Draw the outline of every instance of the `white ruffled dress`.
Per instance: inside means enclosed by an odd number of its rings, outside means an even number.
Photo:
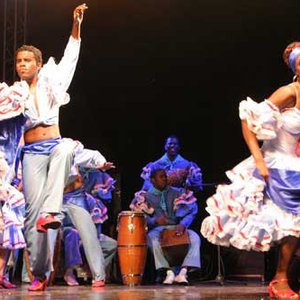
[[[232,184],[223,184],[218,186],[215,194],[208,199],[206,209],[209,214],[203,221],[201,227],[201,234],[212,243],[224,246],[233,246],[239,249],[247,250],[268,251],[274,242],[290,235],[300,237],[300,111],[295,107],[281,111],[267,99],[259,104],[248,98],[240,103],[240,118],[246,121],[250,130],[255,133],[258,139],[263,141],[262,150],[266,164],[270,173],[269,183],[266,185],[262,178],[258,174],[253,157],[251,156],[226,173]]]
[[[2,152],[0,152],[0,248],[3,248],[12,250],[26,247],[25,239],[23,233],[24,223],[25,201],[23,194],[10,184],[9,183],[7,175],[9,171],[9,167],[6,161]]]

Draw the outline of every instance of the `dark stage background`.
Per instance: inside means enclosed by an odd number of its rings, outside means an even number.
[[[183,156],[198,163],[202,167],[204,183],[218,183],[225,179],[224,172],[247,156],[248,152],[242,138],[238,113],[238,103],[247,96],[259,101],[264,99],[276,88],[291,81],[292,75],[281,59],[282,50],[291,41],[300,38],[299,0],[117,0],[95,0],[86,2],[88,6],[82,30],[82,47],[78,66],[70,89],[71,103],[61,109],[61,135],[80,140],[88,148],[100,150],[108,160],[115,162],[117,169],[111,175],[120,176],[122,209],[127,209],[134,192],[140,188],[142,181],[139,176],[141,169],[147,162],[159,158],[163,153],[164,138],[170,134],[177,134],[181,140]],[[73,8],[82,2],[75,0],[28,0],[29,13],[27,43],[35,45],[43,50],[45,62],[50,56],[61,57],[70,32]],[[205,189],[199,202],[203,201],[214,189]],[[3,1],[1,1],[0,12],[3,13]]]

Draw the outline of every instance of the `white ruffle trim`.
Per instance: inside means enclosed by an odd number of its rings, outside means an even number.
[[[252,176],[254,168],[253,159],[254,158],[250,157],[238,165],[232,170],[227,172],[227,176],[231,179],[232,183],[228,185],[219,185],[215,194],[207,200],[207,210],[210,215],[203,220],[201,227],[201,233],[206,239],[212,243],[224,246],[233,246],[239,249],[246,250],[267,251],[271,248],[272,243],[290,235],[300,237],[300,215],[294,215],[282,210],[263,194],[265,183]]]
[[[247,99],[240,102],[239,109],[240,120],[246,120],[249,128],[256,135],[259,140],[265,140],[274,139],[277,135],[276,133],[282,125],[282,120],[281,115],[279,110],[271,101],[265,100],[264,102],[258,103],[247,97]]]
[[[29,96],[29,88],[28,84],[24,81],[17,81],[12,86],[8,86],[4,83],[0,83],[0,121],[12,118],[17,116],[24,112],[25,103]]]
[[[1,221],[0,236],[0,247],[8,249],[15,249],[24,248],[26,245],[24,236],[22,230],[24,227],[24,222],[25,200],[23,194],[10,185],[8,183],[5,187],[6,193],[5,202],[2,203],[2,208],[0,214]]]

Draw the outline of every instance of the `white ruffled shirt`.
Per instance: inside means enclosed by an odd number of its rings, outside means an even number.
[[[62,58],[58,64],[56,64],[52,56],[39,72],[36,90],[36,96],[38,100],[39,112],[37,110],[34,103],[34,98],[31,94],[26,101],[24,114],[27,120],[25,124],[25,131],[38,125],[53,125],[59,123],[59,107],[66,104],[71,100],[67,92],[75,71],[79,55],[81,40],[77,40],[70,36],[70,37]]]

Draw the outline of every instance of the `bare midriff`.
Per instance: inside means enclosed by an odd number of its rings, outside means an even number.
[[[60,136],[60,132],[59,128],[57,124],[48,126],[44,125],[39,125],[26,131],[24,134],[24,140],[26,144],[28,143],[32,143],[49,139],[53,139],[61,137]]]

